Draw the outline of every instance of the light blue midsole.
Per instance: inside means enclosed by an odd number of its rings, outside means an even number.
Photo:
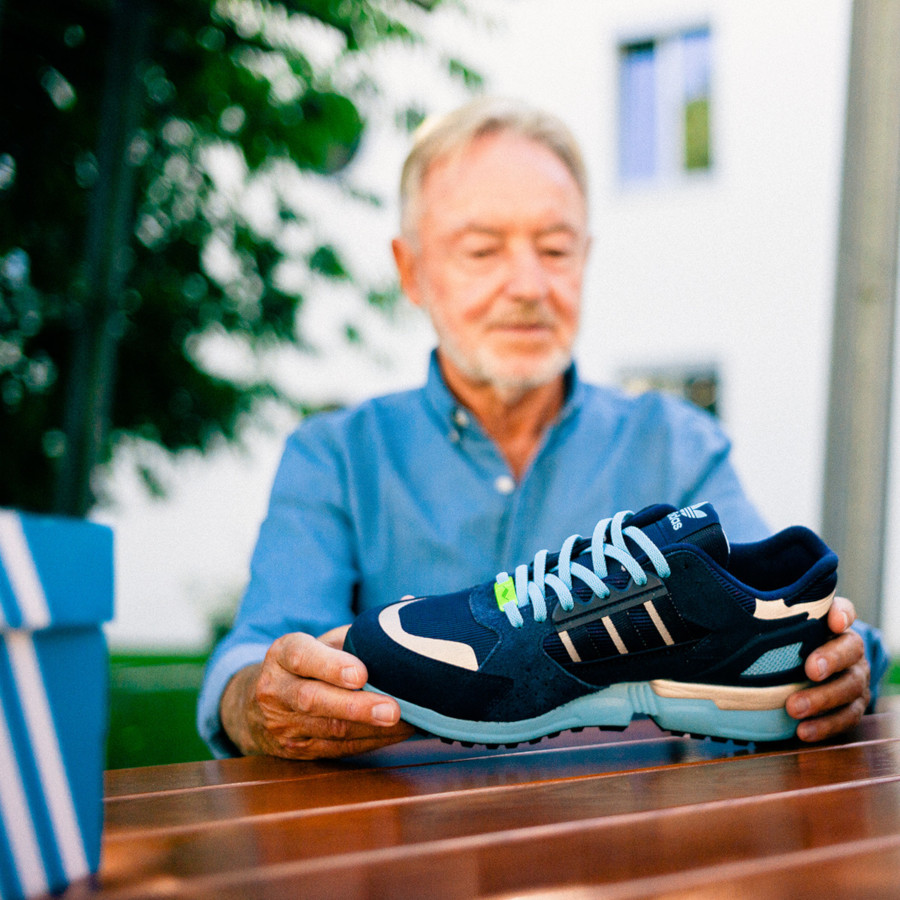
[[[788,739],[794,736],[798,722],[789,716],[783,706],[770,709],[722,709],[711,699],[659,696],[646,681],[617,684],[571,701],[534,718],[511,721],[473,721],[450,717],[396,697],[405,721],[435,735],[461,741],[494,744],[523,742],[565,730],[584,727],[626,727],[635,714],[648,714],[662,729],[746,741],[771,741]],[[365,690],[392,696],[367,684]]]

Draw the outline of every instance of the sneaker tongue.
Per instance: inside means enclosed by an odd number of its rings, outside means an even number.
[[[728,540],[721,526],[718,515],[711,503],[705,502],[678,510],[671,505],[662,504],[644,508],[625,520],[624,527],[638,527],[657,547],[662,548],[679,543],[690,543],[700,548],[721,566],[727,567],[730,551]],[[583,538],[574,548],[573,557],[586,567],[591,568],[591,541]],[[624,566],[612,566],[605,580],[608,584],[620,587],[627,583],[629,577]],[[647,556],[643,549],[626,534],[625,539],[628,550],[639,563],[646,563]],[[555,557],[552,564],[555,571],[556,563]]]
[[[667,505],[649,507],[637,513],[626,522],[626,526],[634,526],[641,529],[657,546],[662,547],[675,543],[692,543],[704,550],[712,559],[722,565],[727,564],[730,550],[727,538],[721,526],[718,515],[711,503],[704,502],[677,510]]]

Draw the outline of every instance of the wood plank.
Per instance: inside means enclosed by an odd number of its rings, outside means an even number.
[[[161,867],[192,875],[202,875],[213,861],[218,870],[238,869],[276,860],[320,862],[325,858],[395,849],[402,855],[421,844],[513,834],[521,829],[572,827],[578,823],[658,814],[664,810],[783,797],[844,787],[900,781],[900,741],[703,764],[512,786],[501,786],[383,802],[361,801],[327,809],[311,808],[269,813],[247,810],[247,816],[176,827],[121,830],[105,837],[105,870],[118,868],[115,860],[125,858],[133,875],[150,874]]]
[[[165,793],[181,790],[194,790],[232,784],[294,777],[297,773],[297,763],[270,757],[248,757],[232,759],[212,760],[132,768],[107,770],[104,774],[104,795],[108,800],[161,792]]]
[[[749,753],[746,748],[727,748],[721,743],[689,741],[671,737],[654,741],[628,742],[532,751],[527,754],[498,753],[477,755],[447,763],[434,763],[380,768],[363,768],[352,765],[291,764],[286,778],[267,777],[181,790],[158,790],[106,799],[105,805],[107,833],[115,833],[118,829],[198,823],[209,817],[223,818],[230,804],[235,815],[345,804],[359,799],[369,801],[473,789],[486,785],[519,784],[533,781],[662,766]]]
[[[104,774],[106,798],[113,799],[159,791],[186,790],[251,781],[317,777],[328,774],[341,776],[349,769],[366,769],[449,762],[472,758],[486,758],[530,753],[536,750],[558,750],[606,744],[664,739],[674,741],[685,740],[660,729],[650,719],[637,719],[623,732],[589,729],[582,732],[566,732],[555,738],[542,740],[539,745],[523,744],[516,748],[466,748],[457,743],[449,744],[425,735],[418,735],[405,742],[362,755],[341,760],[293,761],[264,757],[219,760],[127,769],[109,770]]]
[[[636,879],[612,886],[596,887],[580,886],[552,893],[553,900],[601,895],[606,900],[632,900],[651,896],[660,900],[718,900],[723,897],[751,897],[755,900],[814,900],[848,898],[896,900],[900,881],[900,837],[841,843],[827,847],[707,868],[692,868],[658,877]],[[513,894],[495,895],[493,900],[522,900],[523,894],[517,892]]]
[[[226,829],[232,839],[244,834],[239,846],[223,839],[216,854],[210,845],[174,840],[156,848],[163,853],[147,863],[147,841],[114,841],[104,862],[104,897],[160,896],[170,892],[174,883],[192,896],[294,898],[301,886],[304,896],[421,898],[424,885],[440,885],[441,897],[469,897],[587,885],[617,885],[633,879],[661,878],[698,869],[707,871],[726,865],[723,874],[734,880],[755,875],[767,859],[773,872],[790,860],[800,865],[804,854],[814,851],[817,859],[841,857],[842,847],[881,841],[886,847],[900,846],[900,779],[887,781],[771,793],[734,800],[700,801],[654,810],[652,800],[645,811],[540,824],[516,823],[506,830],[484,833],[477,828],[482,810],[472,811],[470,833],[449,835],[441,812],[433,811],[432,840],[419,841],[406,832],[403,820],[392,822],[390,835],[371,833],[370,849],[361,850],[345,843],[343,825],[337,837],[344,849],[330,856],[305,855],[315,837],[304,817],[293,820],[301,826],[278,834],[265,828]],[[384,828],[386,823],[378,817],[372,828]]]
[[[728,756],[720,743],[669,739],[652,742],[620,743],[534,752],[524,755],[476,757],[445,764],[377,769],[347,769],[337,777],[328,777],[329,773],[277,781],[269,780],[219,786],[214,790],[179,791],[107,800],[105,830],[108,839],[143,829],[163,831],[258,816],[282,813],[294,815],[304,811],[339,810],[363,804],[487,791],[492,796],[503,787],[511,790],[546,782],[672,768],[675,796],[684,783],[694,784],[696,777],[679,774],[685,766],[756,760],[747,771],[765,773],[752,776],[749,791],[757,792],[764,779],[785,779],[796,767],[796,760],[811,753],[822,762],[826,747],[798,747],[757,755],[734,747]],[[857,768],[891,769],[895,765],[900,740],[832,745],[844,766],[857,759]],[[728,781],[736,790],[741,781],[736,770],[728,769]],[[819,771],[812,762],[808,768]]]

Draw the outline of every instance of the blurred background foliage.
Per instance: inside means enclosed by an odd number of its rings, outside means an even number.
[[[136,439],[174,452],[236,438],[242,421],[261,398],[290,399],[260,369],[232,377],[206,365],[202,340],[213,334],[236,339],[254,352],[286,343],[303,348],[297,317],[305,298],[284,285],[283,267],[299,263],[323,278],[352,283],[376,306],[388,303],[394,286],[362,283],[335,246],[325,243],[298,250],[283,235],[309,222],[309,210],[276,190],[278,228],[261,228],[215,176],[215,161],[227,157],[244,180],[268,176],[272,185],[289,172],[339,181],[364,136],[367,102],[380,91],[364,64],[346,66],[390,42],[411,45],[421,41],[414,25],[442,0],[178,0],[77,0],[50,4],[5,0],[0,5],[0,75],[5,86],[0,114],[0,506],[83,516],[97,500],[95,475],[124,440]],[[448,77],[472,87],[479,77],[458,58],[439,62]],[[416,126],[424,110],[404,109],[395,116],[404,127]],[[313,33],[330,54],[306,52],[304,37]],[[152,466],[137,463],[149,488],[157,487]],[[345,186],[349,197],[360,204],[379,201]]]

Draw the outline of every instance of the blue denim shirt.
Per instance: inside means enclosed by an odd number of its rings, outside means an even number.
[[[393,601],[406,594],[444,593],[479,583],[532,558],[539,549],[557,550],[570,533],[590,535],[599,518],[663,501],[680,507],[706,500],[713,502],[731,541],[755,541],[770,533],[742,489],[730,461],[730,443],[715,419],[692,406],[657,392],[631,398],[618,391],[581,382],[573,365],[567,374],[567,401],[527,471],[517,483],[494,444],[446,388],[433,355],[427,382],[423,388],[372,399],[351,409],[311,416],[288,438],[251,563],[250,580],[232,630],[218,647],[208,667],[198,711],[199,730],[217,754],[235,752],[219,724],[218,703],[226,684],[239,669],[263,659],[270,644],[283,634],[300,630],[315,635],[351,621],[360,610]]]

